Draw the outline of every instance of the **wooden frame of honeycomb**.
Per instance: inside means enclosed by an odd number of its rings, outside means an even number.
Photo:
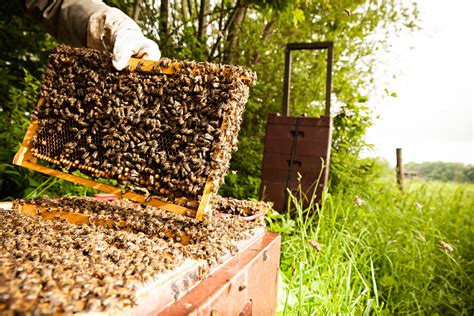
[[[31,123],[26,133],[20,148],[14,158],[13,163],[42,173],[89,187],[137,202],[154,206],[171,212],[196,218],[197,220],[201,220],[206,216],[212,215],[212,211],[210,201],[213,193],[216,192],[220,183],[210,176],[206,180],[200,199],[198,201],[190,200],[185,197],[179,197],[175,198],[175,203],[172,201],[166,201],[155,196],[129,191],[125,191],[121,188],[101,183],[97,181],[69,173],[69,167],[75,170],[84,171],[104,177],[104,172],[90,165],[75,161],[64,159],[57,160],[57,157],[51,157],[35,150],[33,142],[36,136],[39,132],[40,121],[34,118]],[[128,71],[149,74],[158,72],[165,75],[172,75],[180,71],[180,64],[170,64],[164,65],[159,62],[149,61],[131,58],[129,62]],[[240,80],[248,86],[252,85],[254,78],[240,74]],[[67,169],[62,171],[39,164],[38,160],[44,161],[52,165],[60,166]],[[225,133],[227,121],[223,120],[221,124],[221,133]],[[38,109],[43,106],[45,99],[40,96],[37,106]],[[225,74],[229,73],[229,69],[225,69]],[[236,102],[233,99],[229,102]]]

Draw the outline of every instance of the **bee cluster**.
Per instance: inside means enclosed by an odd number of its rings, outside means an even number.
[[[215,212],[226,213],[235,215],[248,216],[255,215],[259,213],[265,213],[270,210],[271,210],[273,206],[271,202],[262,202],[248,201],[227,197],[222,197],[218,195],[214,195],[211,203],[213,208]]]
[[[33,155],[45,161],[93,176],[114,179],[130,190],[139,190],[160,199],[192,208],[196,207],[207,181],[212,181],[214,193],[219,188],[228,169],[232,151],[236,150],[238,133],[250,86],[254,84],[256,75],[241,67],[200,62],[163,59],[153,65],[153,69],[142,72],[140,62],[134,72],[127,71],[119,72],[113,69],[109,53],[88,49],[59,46],[50,55],[47,70],[43,77],[41,96],[44,102],[33,112],[39,123],[37,134],[33,138]]]
[[[120,310],[135,304],[135,292],[146,283],[152,281],[157,274],[172,269],[187,259],[206,260],[208,269],[219,263],[224,253],[237,251],[237,241],[247,239],[264,225],[262,221],[246,222],[235,216],[223,219],[211,218],[204,222],[163,211],[157,208],[121,201],[106,202],[87,198],[65,197],[60,199],[43,198],[29,201],[21,200],[16,202],[17,207],[10,211],[0,211],[0,313],[5,310],[43,314],[54,313],[70,313],[92,311]],[[89,224],[71,224],[63,220],[45,220],[40,216],[33,218],[25,215],[18,210],[18,206],[26,203],[34,204],[38,210],[57,210],[89,215]],[[112,220],[113,225],[103,225],[104,220]]]

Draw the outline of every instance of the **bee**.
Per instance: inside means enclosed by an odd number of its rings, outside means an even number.
[[[144,198],[145,203],[147,203],[151,201],[152,197],[152,195],[145,195],[145,200]]]
[[[454,247],[450,244],[447,243],[442,240],[439,241],[439,246],[444,249],[446,253],[450,253],[454,251]]]

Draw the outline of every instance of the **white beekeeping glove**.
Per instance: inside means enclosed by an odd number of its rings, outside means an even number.
[[[134,57],[152,60],[160,60],[161,54],[158,45],[153,41],[146,38],[141,31],[140,27],[128,16],[118,9],[109,7],[92,15],[89,19],[88,25],[87,44],[88,48],[93,48],[101,50],[107,50],[113,53],[112,62],[114,67],[118,70],[124,69],[127,65],[130,57]]]

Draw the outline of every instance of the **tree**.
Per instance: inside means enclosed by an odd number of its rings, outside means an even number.
[[[415,172],[421,178],[431,180],[435,180],[447,182],[447,181],[462,182],[474,182],[473,173],[474,167],[471,165],[464,165],[463,163],[443,162],[439,161],[437,162],[428,162],[418,163],[410,162],[405,165],[405,170],[409,172]]]
[[[372,70],[376,60],[375,52],[382,49],[388,43],[370,38],[376,30],[383,36],[405,27],[414,28],[417,17],[416,5],[406,6],[399,1],[340,1],[335,4],[324,1],[259,1],[237,0],[216,2],[211,5],[205,1],[201,1],[199,6],[188,1],[175,2],[170,8],[171,23],[169,27],[169,37],[160,39],[161,47],[165,55],[181,58],[187,58],[245,65],[255,70],[259,77],[257,85],[252,90],[240,135],[240,147],[232,162],[232,169],[238,170],[238,176],[232,175],[227,178],[227,187],[222,190],[227,194],[241,193],[239,197],[256,196],[255,186],[259,179],[262,156],[262,144],[267,112],[279,111],[282,97],[282,83],[284,63],[284,47],[287,42],[335,41],[333,103],[339,107],[334,113],[332,180],[335,185],[348,175],[347,170],[358,157],[361,148],[366,145],[363,138],[366,130],[372,123],[372,116],[368,104],[368,96],[362,91],[368,91],[373,84]],[[305,52],[294,53],[294,69],[292,75],[292,92],[291,107],[294,114],[305,113],[316,116],[322,113],[321,101],[324,97],[324,75],[325,65],[323,56]],[[203,15],[207,18],[205,38],[201,36]],[[145,23],[148,33],[153,35],[153,25]],[[198,10],[198,7],[209,7],[207,11]]]
[[[372,69],[376,60],[375,53],[387,44],[370,36],[377,30],[382,35],[407,27],[414,28],[417,17],[416,5],[407,5],[400,0],[358,0],[354,1],[342,0],[335,3],[321,0],[277,0],[273,1],[263,0],[180,0],[176,1],[160,0],[111,0],[106,2],[119,8],[132,17],[140,24],[146,35],[157,41],[164,56],[184,59],[205,60],[218,63],[233,63],[243,65],[256,71],[259,79],[257,85],[252,89],[240,135],[240,147],[233,157],[231,169],[239,171],[227,177],[227,185],[222,192],[240,197],[257,197],[259,184],[264,132],[267,113],[279,110],[282,97],[282,83],[284,63],[284,47],[287,42],[335,41],[333,87],[334,121],[332,178],[336,184],[347,174],[340,172],[354,160],[365,143],[363,137],[372,117],[368,105],[368,97],[365,93],[373,84]],[[17,4],[7,4],[2,6],[2,37],[11,39],[5,47],[18,54],[2,53],[2,64],[11,59],[8,73],[12,77],[1,83],[2,95],[7,95],[12,88],[21,89],[23,84],[21,68],[24,67],[37,78],[45,64],[45,53],[53,41],[23,16]],[[304,52],[295,54],[291,106],[294,114],[305,112],[309,115],[320,115],[324,91],[324,64],[322,56]],[[10,117],[14,104],[9,100],[5,100],[6,117]],[[2,158],[2,163],[8,164],[13,153],[13,146],[9,146],[8,155]],[[30,36],[22,38],[21,27],[29,29]],[[21,111],[29,111],[34,106],[34,101]],[[3,130],[11,129],[4,122]],[[6,18],[12,14],[15,19]],[[16,118],[13,124],[20,124]]]
[[[14,154],[17,150],[29,123],[31,111],[36,102],[39,83],[37,79],[44,69],[49,51],[54,45],[54,40],[47,34],[34,22],[25,15],[21,7],[20,1],[7,1],[0,4],[0,58],[0,144],[0,200],[15,196],[23,196],[27,191],[28,187],[39,185],[45,178],[28,170],[10,165]]]

